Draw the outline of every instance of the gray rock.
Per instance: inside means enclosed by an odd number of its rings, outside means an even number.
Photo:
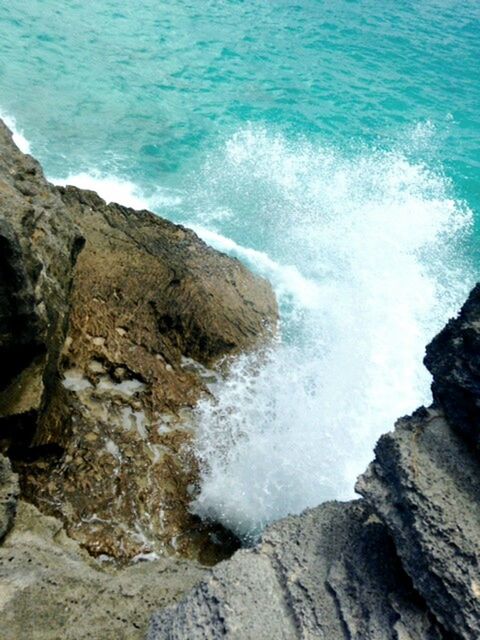
[[[220,564],[176,607],[171,607],[155,615],[151,623],[148,640],[191,640],[227,638],[234,640],[277,640],[294,638],[340,640],[439,640],[446,637],[426,609],[422,601],[414,592],[408,578],[402,569],[385,526],[373,515],[365,502],[356,501],[349,503],[327,503],[300,516],[286,518],[268,529],[261,544],[253,550],[241,550],[230,560]]]
[[[478,447],[480,440],[480,284],[477,285],[470,294],[459,315],[450,321],[428,346],[424,363],[433,376],[432,390],[435,401],[443,410],[450,425]]]
[[[14,527],[0,548],[0,610],[1,624],[0,637],[4,640],[114,640],[139,640],[145,637],[149,618],[155,607],[172,603],[202,578],[204,569],[192,562],[168,558],[134,564],[119,569],[110,563],[97,562],[74,541],[67,537],[59,520],[42,514],[32,505],[20,501]]]
[[[17,476],[12,471],[10,463],[8,459],[0,454],[0,543],[12,526],[16,511],[17,501],[19,493],[19,489]]]
[[[394,431],[383,436],[377,444],[375,460],[357,482],[357,490],[365,499],[356,503],[323,505],[298,517],[285,519],[268,530],[261,545],[252,551],[239,553],[230,561],[215,569],[210,579],[204,581],[179,605],[154,616],[148,640],[230,637],[241,640],[257,638],[317,638],[359,640],[397,638],[423,640],[436,638],[472,640],[480,638],[480,481],[478,452],[480,415],[480,285],[476,286],[459,315],[429,345],[425,362],[433,375],[434,406],[399,420]]]
[[[479,640],[480,632],[480,479],[478,455],[475,449],[449,427],[441,411],[420,409],[412,417],[399,420],[394,432],[382,436],[377,445],[375,460],[357,483],[357,489],[367,500],[389,529],[404,567],[412,579],[415,588],[425,600],[428,607],[451,634],[467,640]]]

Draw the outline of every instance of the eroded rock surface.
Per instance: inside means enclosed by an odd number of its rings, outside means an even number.
[[[156,607],[174,602],[184,591],[199,581],[205,570],[194,563],[172,558],[165,558],[150,562],[143,562],[120,569],[108,564],[97,562],[74,541],[67,537],[60,521],[40,513],[34,506],[20,501],[14,528],[0,548],[0,598],[1,640],[139,640],[145,637],[150,614]]]
[[[0,120],[0,412],[0,444],[3,449],[30,444],[55,377],[60,352],[63,346],[67,324],[70,292],[76,258],[83,244],[81,233],[70,216],[66,216],[64,204],[56,189],[46,182],[39,164],[32,158],[21,153],[13,143],[10,132]]]
[[[480,637],[480,480],[478,455],[480,406],[480,286],[475,287],[459,317],[451,321],[428,348],[425,363],[433,374],[434,405],[402,420],[378,442],[375,460],[357,483],[363,499],[348,503],[328,503],[271,526],[256,549],[242,550],[207,573],[195,562],[166,556],[173,551],[212,564],[236,545],[224,532],[202,524],[187,511],[196,483],[196,465],[190,446],[193,431],[192,408],[215,380],[216,370],[227,356],[256,347],[274,331],[278,312],[270,287],[237,262],[209,248],[190,231],[149,214],[107,204],[92,192],[49,186],[36,162],[16,149],[7,130],[0,122],[0,447],[12,458],[24,496],[39,508],[20,499],[17,477],[7,459],[0,454],[0,582],[2,639],[143,638],[151,610],[169,605],[151,618],[149,640],[189,638],[375,640],[475,640]],[[117,568],[121,562],[149,555],[160,560]],[[176,606],[180,593],[196,585]],[[109,557],[105,565],[91,556]]]
[[[431,408],[418,410],[412,417],[400,420],[393,432],[382,436],[377,444],[375,460],[358,482],[357,489],[368,501],[390,530],[403,565],[430,609],[452,635],[471,640],[480,638],[480,474],[478,446],[480,407],[480,285],[476,285],[456,319],[452,319],[427,348],[425,363],[433,375],[432,389],[435,403]]]
[[[277,319],[276,301],[268,282],[250,273],[241,263],[207,247],[194,233],[145,211],[139,212],[105,202],[94,193],[73,188],[57,188],[47,183],[37,162],[14,147],[9,131],[0,123],[0,444],[13,460],[20,477],[23,494],[44,512],[62,519],[69,533],[95,555],[106,554],[125,560],[143,553],[177,551],[209,563],[230,552],[235,540],[221,531],[201,524],[188,511],[198,472],[190,448],[193,426],[191,409],[215,378],[213,368],[230,355],[258,346],[274,332]]]
[[[480,284],[477,285],[470,294],[459,315],[450,321],[428,346],[424,363],[433,376],[432,392],[435,400],[444,411],[450,425],[467,438],[477,447],[480,442]]]
[[[417,590],[425,599],[430,609],[451,633],[470,640],[480,638],[480,479],[478,453],[450,427],[441,411],[431,409],[418,411],[414,416],[399,421],[394,432],[382,436],[377,445],[375,460],[358,482],[357,490],[363,494],[391,531],[400,557]]]
[[[210,536],[188,510],[196,480],[196,465],[189,448],[192,435],[191,409],[215,375],[209,368],[221,358],[252,347],[273,330],[277,309],[268,283],[252,275],[237,261],[211,250],[192,232],[161,219],[148,212],[135,212],[117,205],[107,205],[96,194],[72,188],[58,189],[70,214],[78,223],[87,242],[78,259],[71,299],[71,312],[60,372],[62,376],[52,395],[52,402],[36,438],[37,445],[59,443],[64,451],[61,463],[28,465],[25,485],[29,496],[44,508],[64,519],[69,533],[86,545],[92,553],[126,557],[165,548],[200,557],[205,562],[217,560],[217,553],[230,553],[228,540],[225,549],[212,549]]]
[[[253,550],[237,552],[233,558],[219,565],[176,607],[167,608],[152,619],[148,640],[218,639],[226,637],[236,640],[255,640],[317,638],[333,640],[438,640],[447,638],[412,588],[410,580],[402,569],[385,526],[374,516],[366,503],[356,501],[349,503],[327,503],[296,517],[287,518],[268,529],[261,544]]]
[[[0,454],[0,543],[12,526],[16,511],[17,500],[19,495],[19,488],[17,475],[13,473],[9,460]]]
[[[480,286],[476,286],[458,317],[452,320],[427,349],[426,363],[433,374],[434,404],[398,421],[393,432],[381,437],[375,449],[375,459],[358,481],[357,490],[365,499],[349,504],[332,503],[281,521],[266,531],[262,544],[252,551],[243,551],[219,566],[178,605],[157,614],[152,621],[148,640],[227,637],[237,640],[277,638],[327,638],[331,640],[367,640],[371,638],[406,640],[478,640],[480,633],[480,465],[478,446],[478,422],[480,402]]]

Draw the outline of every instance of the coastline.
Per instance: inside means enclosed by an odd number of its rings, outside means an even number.
[[[475,364],[480,352],[480,286],[474,289],[459,316],[428,346],[426,362],[434,377],[434,404],[403,419],[377,443],[376,458],[356,485],[363,498],[353,502],[329,502],[271,525],[256,548],[240,551],[211,570],[207,568],[236,550],[221,529],[202,526],[188,512],[194,470],[183,446],[192,428],[190,410],[201,393],[206,393],[216,363],[271,339],[278,318],[270,286],[236,261],[207,247],[194,233],[143,211],[107,204],[94,192],[48,185],[37,162],[16,150],[4,126],[0,148],[2,258],[0,288],[3,304],[1,353],[14,365],[2,372],[0,400],[3,452],[9,455],[19,478],[1,455],[1,522],[0,573],[8,591],[3,608],[8,638],[44,639],[53,620],[67,639],[87,638],[92,631],[98,637],[144,638],[149,614],[162,605],[150,622],[149,640],[230,637],[243,640],[298,636],[381,640],[408,635],[422,640],[477,639],[480,629],[476,576],[479,564],[476,522],[480,522],[476,423],[470,417],[479,400]],[[183,512],[167,533],[150,516],[151,510],[166,511],[172,507]],[[152,491],[158,472],[159,487],[170,487],[165,497]],[[169,447],[168,465],[158,467],[164,448]],[[183,527],[184,547],[178,545],[179,527]],[[96,590],[94,622],[89,619]],[[154,275],[150,289],[145,274]]]

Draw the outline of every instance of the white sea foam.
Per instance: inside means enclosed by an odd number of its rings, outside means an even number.
[[[137,209],[158,209],[167,206],[177,206],[182,202],[179,195],[157,187],[153,194],[147,195],[140,187],[130,180],[113,175],[99,173],[95,171],[87,172],[72,173],[64,178],[53,177],[49,179],[54,183],[61,186],[72,185],[97,192],[107,203],[113,202]]]
[[[202,226],[196,230],[207,242],[244,260],[272,280],[284,311],[283,340],[265,353],[238,358],[214,401],[203,400],[197,410],[199,429],[196,446],[202,463],[201,490],[192,507],[198,515],[220,521],[245,538],[254,537],[266,523],[327,499],[352,497],[355,478],[371,460],[373,445],[381,433],[392,428],[395,419],[429,400],[429,377],[422,365],[425,344],[457,308],[472,280],[458,256],[458,240],[471,224],[471,211],[451,197],[448,180],[424,166],[410,162],[401,153],[364,152],[349,158],[333,150],[302,143],[292,144],[252,128],[231,138],[223,152],[211,157],[193,194]],[[228,236],[261,238],[269,252],[248,248],[207,227],[209,207],[214,212],[212,226],[219,224],[215,211],[230,209]]]
[[[138,187],[133,182],[115,177],[102,175],[94,172],[90,173],[80,172],[82,173],[70,174],[65,178],[53,178],[52,180],[55,184],[64,186],[69,185],[73,185],[83,189],[95,191],[107,202],[115,202],[130,207],[138,209],[148,208],[149,203],[147,198],[143,195]]]
[[[13,140],[17,146],[22,152],[27,154],[31,153],[31,149],[29,141],[25,137],[23,132],[17,125],[16,119],[12,116],[3,112],[0,108],[0,118],[4,121],[7,126],[12,132],[13,136]]]
[[[300,306],[307,309],[314,308],[319,305],[322,299],[322,290],[318,283],[303,276],[294,265],[283,265],[273,260],[264,252],[241,246],[233,240],[218,233],[195,224],[188,225],[207,243],[218,250],[240,259],[254,269],[258,273],[268,279],[274,287],[278,296],[282,299],[290,297]]]

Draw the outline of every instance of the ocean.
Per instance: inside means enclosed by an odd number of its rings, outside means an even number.
[[[236,257],[273,283],[281,309],[281,336],[266,353],[241,356],[234,364],[229,378],[220,383],[217,400],[198,404],[197,453],[203,464],[201,489],[192,507],[199,515],[217,519],[246,539],[254,539],[267,523],[325,500],[352,498],[355,477],[367,467],[378,435],[391,429],[396,418],[430,401],[429,376],[422,364],[424,347],[460,305],[480,272],[480,4],[474,0],[303,0],[298,2],[247,0],[143,2],[109,0],[0,2],[0,113],[14,129],[19,146],[37,156],[51,181],[96,189],[104,198],[139,208],[146,207],[171,220],[190,226],[212,246]]]

